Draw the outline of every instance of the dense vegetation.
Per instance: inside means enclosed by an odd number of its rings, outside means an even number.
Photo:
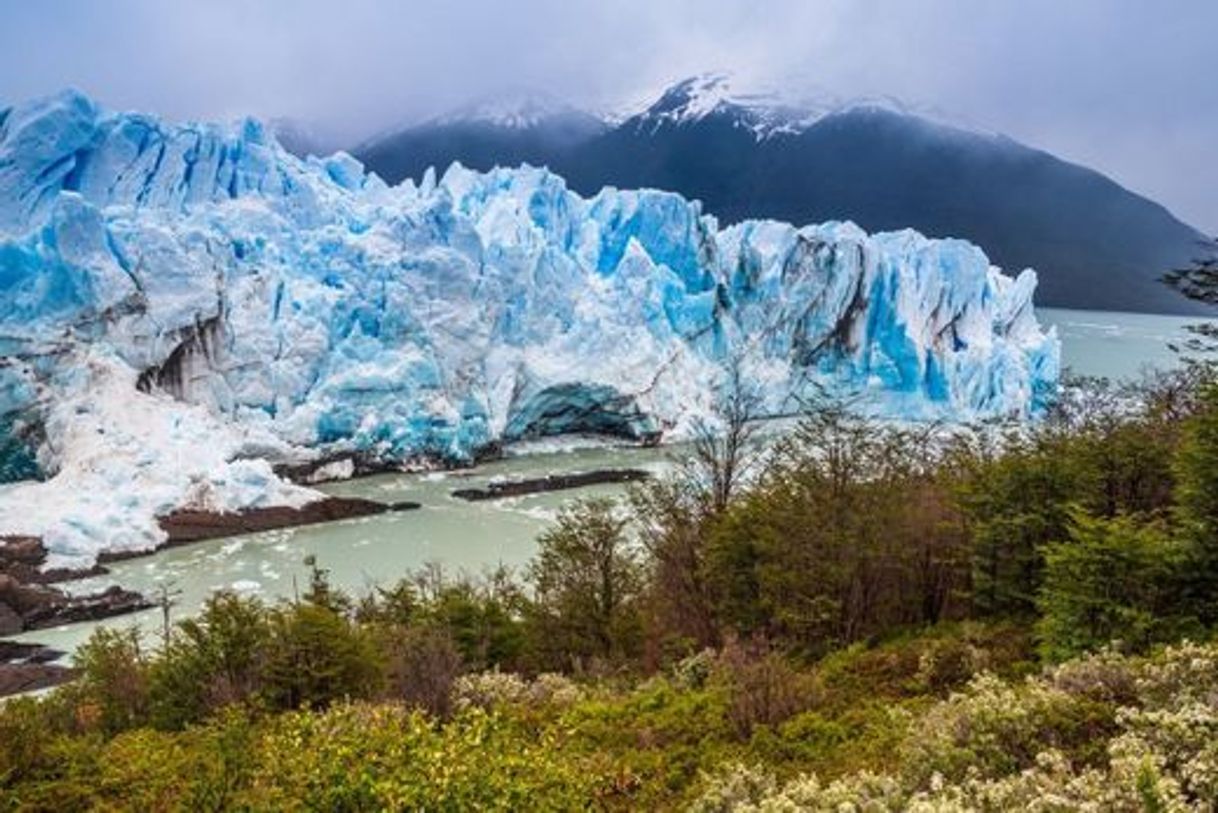
[[[739,381],[727,389],[721,431],[705,433],[673,475],[635,488],[625,501],[583,500],[562,511],[526,573],[454,578],[432,569],[360,598],[335,591],[316,562],[310,587],[300,600],[272,605],[222,592],[158,644],[130,632],[100,631],[77,655],[81,679],[41,699],[19,699],[0,708],[0,802],[16,809],[697,809],[927,809],[1162,810],[1209,809],[1218,797],[1218,646],[1205,644],[1218,620],[1218,386],[1205,368],[1195,366],[1137,387],[1082,381],[1035,427],[952,429],[876,425],[838,404],[822,404],[776,445],[757,442]]]

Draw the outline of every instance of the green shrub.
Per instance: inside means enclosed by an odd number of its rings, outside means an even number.
[[[270,615],[270,634],[267,642],[263,675],[263,697],[274,709],[320,708],[340,699],[371,698],[382,686],[383,668],[381,658],[367,633],[326,607],[304,603],[275,609]]]
[[[7,700],[0,709],[0,787],[26,780],[47,767],[51,759],[52,741],[58,735],[50,725],[46,702],[31,697],[20,697]]]
[[[210,597],[197,617],[181,622],[174,631],[166,647],[151,665],[150,675],[153,723],[164,728],[180,728],[199,721],[218,710],[232,704],[249,704],[262,691],[264,663],[271,632],[268,610],[256,598],[244,598],[222,590]]]
[[[747,739],[758,725],[772,727],[817,704],[822,693],[814,676],[796,669],[786,657],[769,649],[763,644],[746,645],[730,639],[719,657],[711,677],[712,684],[722,686],[726,693],[727,701],[726,716],[739,738]]]
[[[461,654],[445,630],[425,625],[421,626],[389,627],[375,631],[375,642],[384,659],[385,696],[441,718],[447,717],[452,709],[453,686],[462,670]]]
[[[1134,660],[1109,652],[1051,670],[1043,676],[1012,685],[987,675],[977,679],[967,690],[935,705],[909,729],[903,770],[884,773],[862,770],[827,781],[806,773],[782,784],[769,770],[732,761],[704,778],[694,810],[773,811],[917,811],[926,812],[990,810],[1075,811],[1210,811],[1218,794],[1218,718],[1213,705],[1218,649],[1184,644],[1148,660]],[[1120,697],[1130,705],[1119,710],[1096,702],[1097,697]]]
[[[80,715],[88,723],[96,723],[106,734],[115,734],[147,722],[149,707],[148,662],[136,629],[117,630],[99,626],[75,653],[74,663],[79,671]]]
[[[1071,694],[1040,679],[1030,679],[1020,684],[1009,684],[988,673],[976,677],[966,689],[933,708],[917,725],[904,756],[905,768],[916,782],[923,782],[936,773],[952,782],[968,776],[997,777],[1032,767],[1041,750],[1058,749],[1080,760],[1091,761],[1101,758],[1103,742],[1115,729],[1116,709],[1111,705]]]
[[[1042,657],[1055,662],[1117,642],[1132,651],[1144,651],[1153,643],[1174,638],[1187,622],[1171,616],[1177,605],[1182,559],[1181,548],[1168,537],[1160,524],[1143,524],[1131,518],[1096,519],[1077,513],[1068,531],[1068,540],[1046,546],[1044,582],[1037,601],[1041,616],[1037,626]]]
[[[258,768],[243,802],[253,809],[301,809],[335,811],[374,810],[569,810],[586,808],[614,788],[593,760],[571,758],[553,734],[536,735],[496,715],[476,710],[464,711],[439,728],[424,716],[392,706],[339,705],[321,714],[290,713],[278,718],[253,755]]]
[[[515,674],[493,670],[465,675],[456,680],[453,689],[454,704],[461,709],[475,707],[488,710],[509,705],[519,705],[531,707],[550,706],[559,709],[569,708],[585,698],[585,692],[579,685],[563,675],[552,673],[544,673],[529,681]]]

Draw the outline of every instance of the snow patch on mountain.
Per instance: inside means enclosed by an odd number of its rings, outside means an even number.
[[[567,116],[591,117],[591,115],[549,94],[533,90],[517,90],[485,96],[424,123],[434,125],[448,125],[460,123],[480,123],[508,129],[524,130],[544,125],[548,121]]]
[[[735,126],[749,130],[759,140],[781,135],[795,135],[803,132],[829,116],[857,110],[877,110],[907,116],[915,115],[926,120],[959,127],[959,123],[933,111],[913,107],[894,97],[880,96],[846,98],[827,93],[809,93],[803,90],[804,83],[793,82],[786,84],[749,82],[729,73],[706,73],[684,79],[668,87],[642,108],[619,116],[619,120],[643,132],[653,132],[665,126],[683,126],[702,121],[712,116],[729,117]]]

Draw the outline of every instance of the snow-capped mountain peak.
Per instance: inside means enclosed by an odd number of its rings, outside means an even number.
[[[825,113],[824,105],[795,102],[780,91],[764,88],[747,86],[730,73],[707,73],[684,79],[666,88],[653,103],[629,119],[639,131],[653,132],[666,126],[683,126],[704,120],[712,116],[730,117],[734,126],[750,130],[759,140],[781,132],[796,132]]]
[[[766,99],[742,95],[734,91],[733,77],[723,73],[709,73],[686,78],[666,88],[646,109],[630,118],[638,129],[652,131],[665,126],[690,124],[717,114],[734,116],[738,124],[754,129],[767,112],[775,106]]]
[[[674,121],[687,121],[700,119],[726,105],[732,104],[731,77],[726,74],[706,74],[688,78],[677,83],[666,89],[658,100],[646,110],[646,115],[656,117],[668,117]]]
[[[745,82],[730,73],[706,73],[684,79],[665,88],[654,101],[641,111],[623,118],[642,131],[653,132],[665,126],[692,124],[714,115],[730,117],[734,125],[752,131],[758,140],[781,134],[798,134],[827,116],[851,110],[867,109],[944,121],[944,117],[920,111],[893,97],[869,97],[843,98],[827,92],[810,93],[793,89],[805,87],[803,82],[792,82],[786,85],[766,85]]]
[[[504,128],[522,130],[536,127],[549,120],[569,116],[592,116],[587,113],[552,95],[537,91],[529,90],[495,94],[482,97],[431,120],[430,124],[445,125],[460,123],[482,123]]]

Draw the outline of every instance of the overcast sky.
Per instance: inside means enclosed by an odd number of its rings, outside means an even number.
[[[680,77],[711,70],[731,71],[747,81],[784,83],[837,96],[888,95],[968,124],[994,130],[1103,171],[1127,186],[1162,202],[1182,218],[1211,233],[1218,232],[1218,45],[1218,0],[886,0],[449,0],[445,2],[349,0],[0,0],[0,99],[7,103],[75,85],[110,107],[146,110],[174,118],[228,118],[242,114],[303,119],[350,140],[508,88],[536,88],[581,104],[605,107],[639,99]]]

